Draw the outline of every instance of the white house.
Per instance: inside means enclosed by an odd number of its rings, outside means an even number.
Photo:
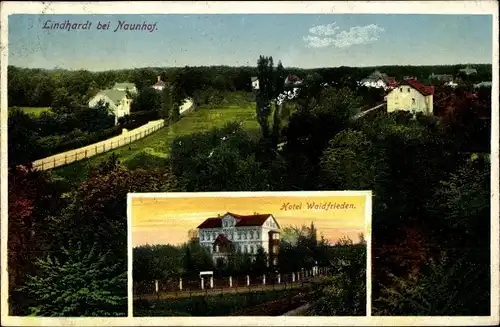
[[[395,84],[395,80],[393,77],[389,77],[388,75],[377,70],[378,71],[374,71],[371,75],[364,79],[358,82],[358,85],[367,87],[372,88],[380,88],[387,89],[393,87]]]
[[[259,81],[257,77],[251,77],[251,82],[253,91],[254,90],[258,90],[259,88]]]
[[[137,92],[138,92],[135,84],[133,83],[123,82],[125,83],[115,83],[115,84],[112,89],[114,90],[123,91],[127,91],[127,90],[132,94],[137,94]]]
[[[152,86],[153,88],[159,91],[161,91],[165,88],[166,84],[165,82],[161,80],[161,76],[158,76],[157,78],[157,82]]]
[[[217,217],[206,219],[202,224],[198,226],[199,234],[199,243],[211,253],[214,261],[221,259],[225,260],[232,251],[238,251],[241,253],[246,253],[254,256],[261,247],[269,258],[269,262],[273,264],[277,264],[277,257],[279,249],[280,231],[280,227],[273,215],[269,214],[240,215],[228,212]]]
[[[89,101],[88,105],[92,108],[97,106],[101,100],[104,104],[108,104],[109,108],[115,117],[115,125],[117,125],[119,118],[130,114],[130,109],[132,100],[128,96],[126,91],[122,91],[113,89],[110,89],[101,91]]]
[[[392,112],[400,110],[411,112],[415,114],[419,112],[429,115],[433,115],[433,103],[434,87],[424,85],[417,81],[418,80],[409,79],[401,82],[392,90],[388,93],[386,98],[387,104],[387,111]]]

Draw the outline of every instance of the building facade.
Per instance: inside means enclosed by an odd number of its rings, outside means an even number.
[[[226,260],[231,253],[238,252],[255,256],[260,247],[267,254],[270,264],[277,264],[277,256],[279,251],[280,227],[273,215],[269,214],[240,215],[228,212],[217,217],[206,219],[203,223],[198,226],[199,234],[199,243],[211,253],[215,263],[219,259]]]
[[[387,112],[401,111],[408,111],[415,114],[419,112],[428,115],[433,115],[433,102],[434,88],[422,84],[416,80],[408,79],[400,83],[392,90],[387,95]]]
[[[119,118],[130,114],[131,105],[132,99],[129,98],[126,91],[122,91],[111,89],[101,91],[89,101],[88,105],[91,108],[95,107],[101,102],[108,105],[109,108],[115,118],[115,126],[118,122]]]

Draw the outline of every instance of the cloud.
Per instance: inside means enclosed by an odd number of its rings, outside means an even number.
[[[344,30],[340,31],[340,27],[336,26],[336,22],[331,24],[314,26],[308,30],[311,35],[304,36],[302,41],[306,42],[307,46],[314,48],[321,48],[331,46],[339,48],[347,48],[356,45],[367,44],[376,41],[380,38],[380,34],[385,31],[384,28],[377,26],[379,25],[372,24],[364,26],[358,26],[352,27],[348,30]]]

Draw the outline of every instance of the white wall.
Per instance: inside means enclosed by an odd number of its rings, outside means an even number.
[[[427,102],[432,101],[432,97],[426,97],[412,87],[405,85],[403,85],[396,88],[390,92],[387,96],[387,112],[393,112],[399,110],[407,111],[412,112],[412,111],[425,113],[426,114],[432,114],[432,107]]]
[[[218,235],[223,234],[228,238],[239,251],[245,253],[245,245],[248,252],[254,254],[256,253],[258,248],[262,247],[265,253],[269,253],[269,231],[279,231],[277,223],[271,215],[262,226],[253,226],[235,227],[236,221],[232,216],[227,215],[222,218],[222,227],[218,228],[214,228],[200,229],[199,234],[199,242],[201,246],[209,248],[212,253],[214,251],[212,250],[214,242]],[[252,246],[254,251],[250,252],[250,251]]]

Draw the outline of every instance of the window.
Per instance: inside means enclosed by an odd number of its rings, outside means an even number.
[[[204,234],[201,234],[201,241],[204,241]]]
[[[412,104],[415,104],[416,103],[415,98],[412,98]]]
[[[223,221],[223,227],[226,227],[227,226],[227,222],[225,221]]]
[[[400,92],[403,92],[403,88],[400,88]]]
[[[250,231],[250,239],[253,239],[254,235],[253,231]]]
[[[219,253],[219,245],[216,245],[216,253]]]
[[[251,244],[250,249],[250,253],[254,253],[254,248]]]
[[[237,234],[237,238],[238,240],[241,239],[241,235],[239,231]]]
[[[259,239],[260,238],[260,234],[259,231],[256,231],[256,238]]]
[[[244,247],[244,251],[242,252],[247,253],[248,253],[248,247],[246,244]]]
[[[409,89],[408,87],[407,92],[410,93],[410,88]]]

